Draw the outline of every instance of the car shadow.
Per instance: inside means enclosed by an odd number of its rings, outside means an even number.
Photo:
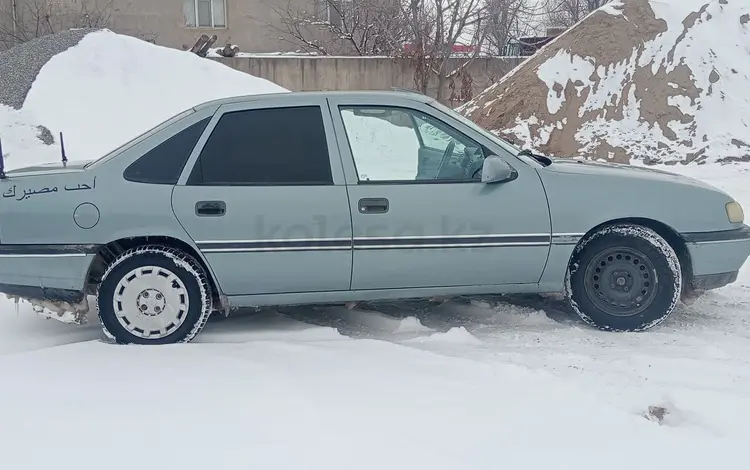
[[[597,336],[596,330],[580,320],[564,298],[558,295],[514,294],[371,302],[363,302],[353,305],[308,305],[234,310],[228,319],[220,315],[213,315],[203,332],[194,341],[198,343],[238,343],[256,341],[328,341],[346,339],[375,339],[396,342],[427,337],[461,327],[478,338],[508,338],[519,334],[537,336],[552,332],[563,333],[572,329],[588,331]],[[0,324],[4,333],[0,351],[1,355],[94,340],[107,341],[98,324],[95,311],[90,314],[89,324],[83,326],[67,325],[37,317],[28,305],[22,305],[16,314],[8,308]],[[667,334],[680,333],[693,334],[694,330],[711,330],[720,333],[737,330],[747,331],[746,303],[721,293],[708,293],[693,306],[679,305],[675,313],[662,324],[655,328],[654,332]]]
[[[446,332],[454,328],[461,327],[473,334],[485,336],[508,330],[531,329],[546,330],[566,328],[573,326],[586,327],[564,300],[540,295],[504,295],[500,296],[488,296],[372,302],[362,302],[352,306],[339,305],[323,306],[311,305],[291,306],[263,309],[237,309],[227,318],[216,314],[195,341],[201,342],[246,341],[252,340],[279,339],[294,336],[298,339],[310,338],[333,339],[329,334],[332,330],[345,337],[360,339],[402,340]]]

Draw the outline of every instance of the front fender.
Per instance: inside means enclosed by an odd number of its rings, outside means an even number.
[[[719,190],[706,186],[683,184],[677,180],[639,179],[625,176],[565,173],[540,170],[540,176],[548,196],[553,233],[583,234],[595,227],[612,220],[623,219],[650,219],[666,225],[679,233],[716,231],[738,229],[742,224],[731,224],[726,213],[726,204],[733,199]]]

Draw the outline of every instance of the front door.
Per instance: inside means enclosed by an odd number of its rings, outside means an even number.
[[[332,125],[325,98],[282,95],[274,102],[231,104],[220,107],[194,151],[173,193],[172,203],[176,216],[209,262],[224,293],[230,296],[243,295],[349,290],[352,258],[351,243],[351,223],[346,189],[341,164],[332,135]]]
[[[483,159],[493,151],[470,136],[472,130],[427,104],[409,100],[401,105],[396,97],[393,104],[375,104],[347,97],[329,100],[347,177],[347,182],[354,233],[354,247],[352,289],[380,289],[538,283],[544,268],[550,247],[550,221],[547,202],[540,180],[534,169],[515,160],[518,179],[500,184],[482,184],[480,180]]]

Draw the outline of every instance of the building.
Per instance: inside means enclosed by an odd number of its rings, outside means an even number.
[[[39,35],[73,27],[106,27],[116,32],[135,36],[156,44],[182,49],[190,48],[201,35],[217,36],[215,48],[229,43],[238,45],[242,51],[263,52],[296,51],[300,48],[286,38],[283,18],[290,18],[304,10],[307,18],[318,17],[327,19],[331,14],[324,6],[327,0],[0,0],[0,40],[7,47]]]
[[[37,36],[69,28],[86,27],[105,27],[119,33],[134,36],[159,45],[186,50],[192,47],[202,35],[218,37],[213,47],[222,47],[227,44],[238,45],[241,52],[268,53],[305,51],[289,31],[296,31],[306,40],[319,40],[331,55],[350,55],[352,51],[347,41],[331,41],[321,22],[329,22],[336,26],[342,23],[341,15],[348,16],[348,12],[354,12],[352,0],[0,0],[0,44],[6,48]],[[522,38],[508,42],[502,51],[501,56],[530,56],[565,28],[548,28],[546,36]],[[472,46],[455,45],[453,50],[458,54],[472,53]],[[372,0],[388,7],[394,0]]]
[[[117,32],[137,36],[160,45],[177,48],[190,48],[202,34],[218,36],[215,46],[222,46],[228,43],[239,45],[241,51],[266,52],[292,51],[298,49],[296,45],[282,38],[284,30],[283,17],[297,10],[305,10],[314,11],[314,5],[306,0],[113,0],[121,5],[111,16],[111,29]]]
[[[552,41],[556,37],[563,33],[567,29],[560,27],[548,27],[545,36],[523,37],[510,39],[504,47],[500,56],[509,57],[528,57],[534,54],[545,45]]]

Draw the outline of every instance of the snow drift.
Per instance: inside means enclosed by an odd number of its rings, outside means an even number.
[[[214,61],[204,59],[187,52],[159,46],[128,36],[116,34],[108,30],[98,30],[84,35],[78,43],[53,57],[41,68],[19,110],[0,104],[0,131],[7,168],[54,161],[60,158],[59,133],[63,132],[68,159],[75,160],[98,158],[174,115],[204,101],[236,95],[283,92],[287,90],[270,82],[230,68]],[[35,48],[50,48],[45,43],[58,41],[55,35],[36,39]],[[4,53],[12,61],[12,49]],[[10,78],[0,77],[4,82]]]
[[[482,125],[521,144],[555,156],[578,156],[622,162],[639,159],[647,163],[658,163],[750,160],[750,59],[750,2],[742,0],[616,0],[593,13],[464,106],[462,112]]]

